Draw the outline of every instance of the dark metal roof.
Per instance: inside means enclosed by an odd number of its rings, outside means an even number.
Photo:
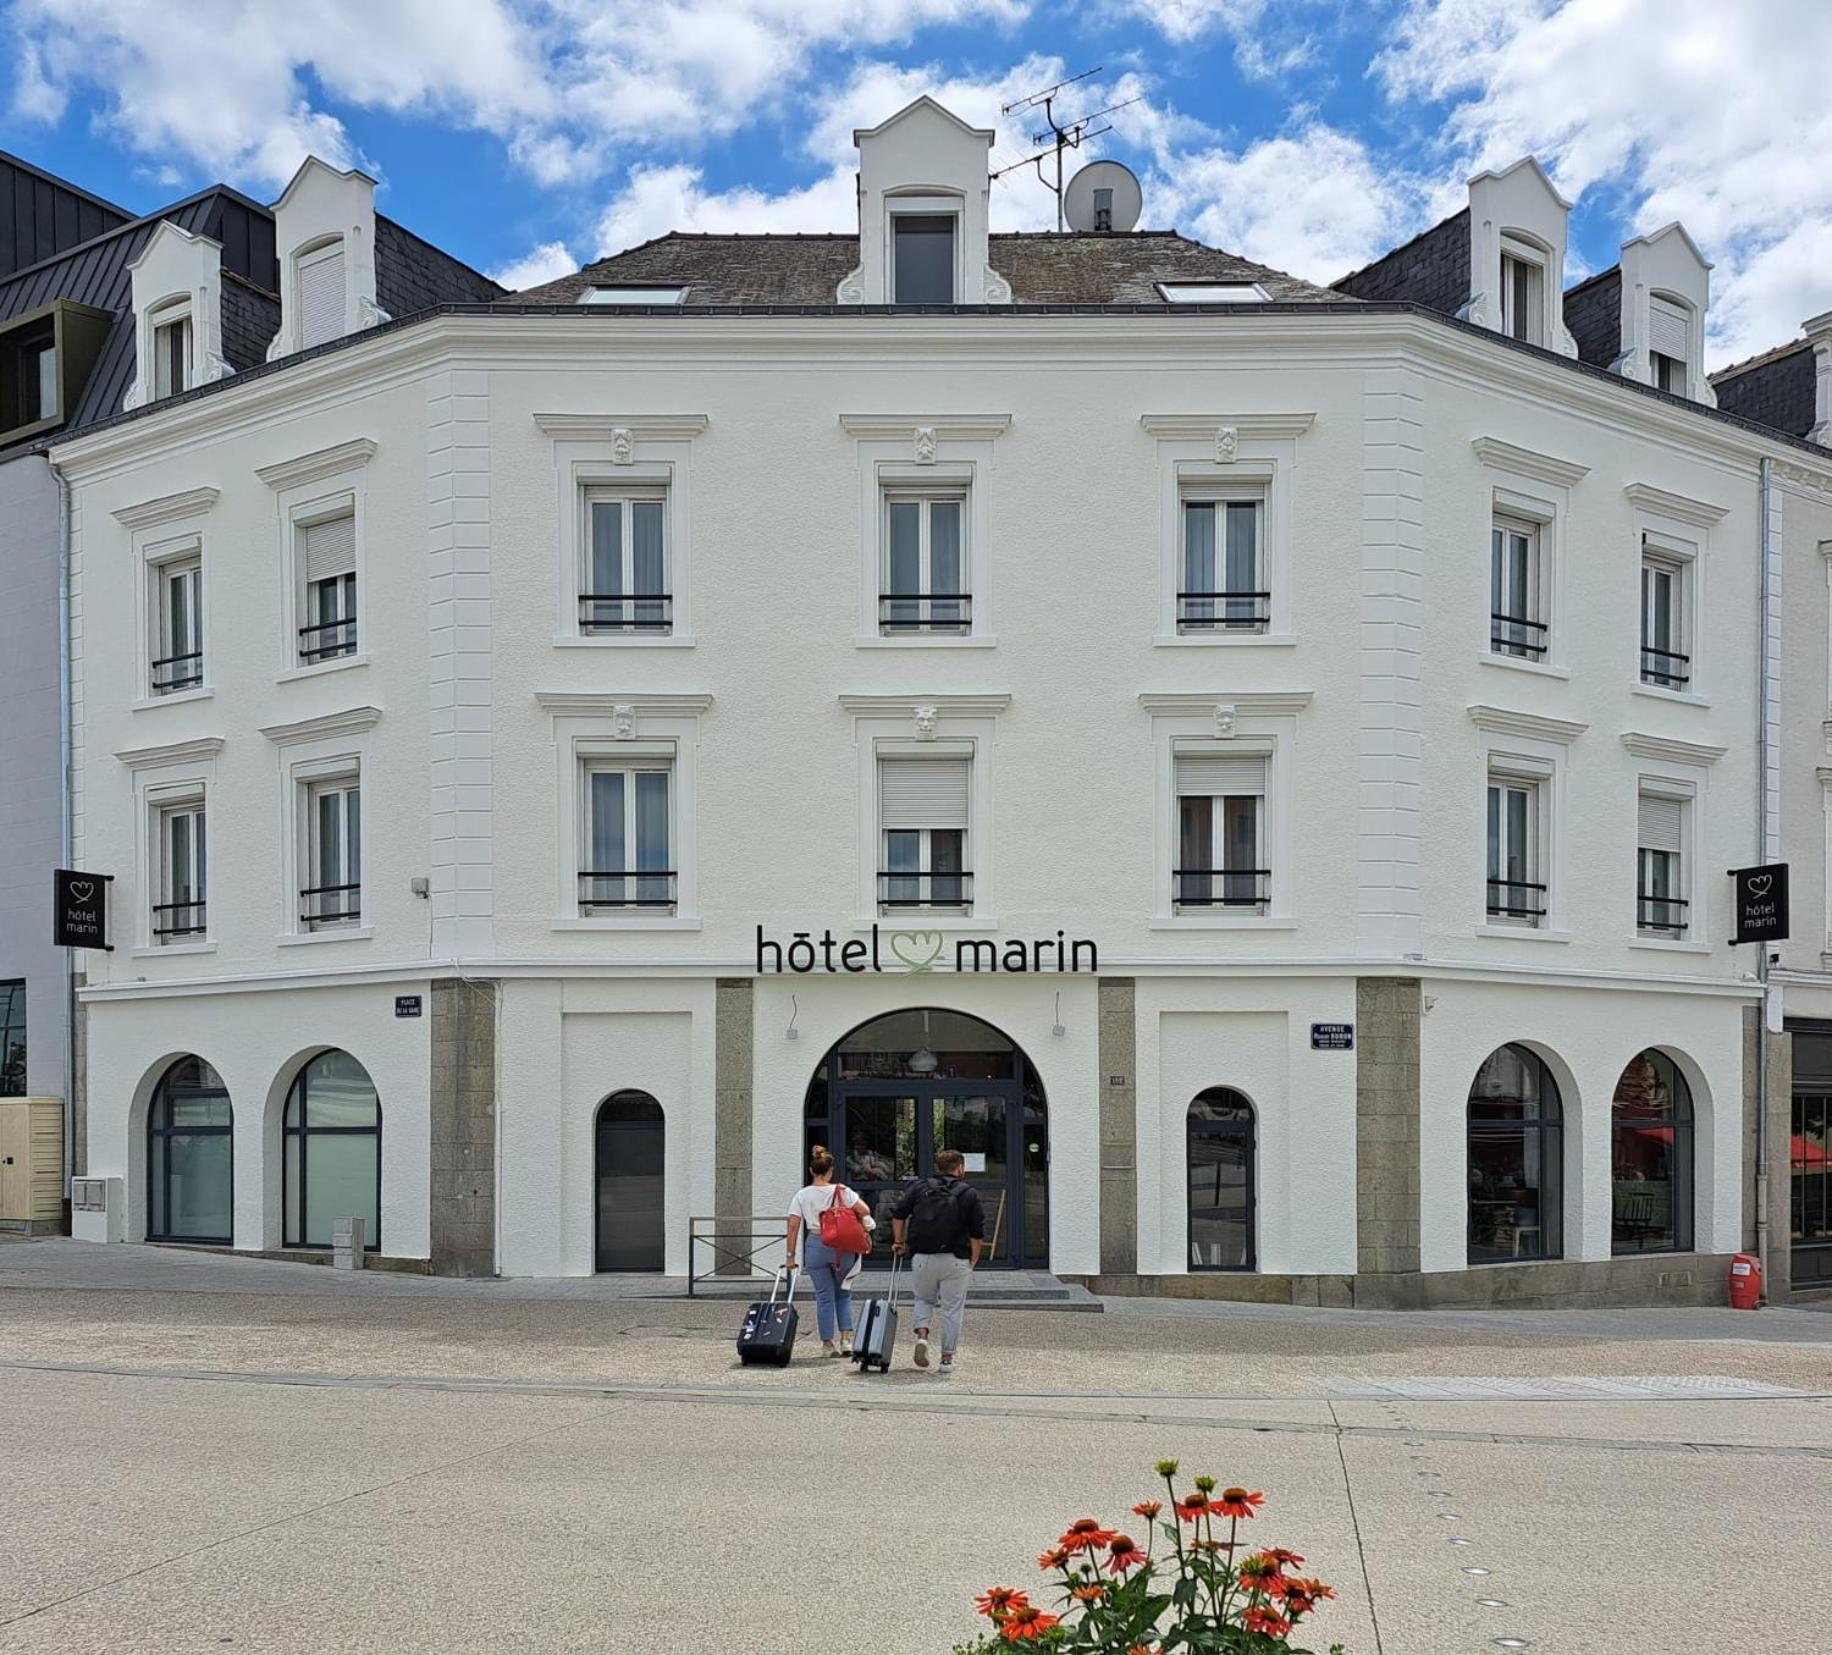
[[[1273,301],[1322,302],[1338,298],[1328,290],[1167,230],[1104,234],[1075,232],[995,233],[989,237],[989,264],[1010,283],[1016,304],[1136,304],[1165,306],[1158,282],[1257,282]],[[687,305],[821,305],[833,303],[840,281],[859,264],[857,235],[708,235],[674,232],[587,266],[577,273],[516,295],[523,304],[573,305],[590,286],[683,286]]]
[[[74,247],[131,220],[134,215],[10,153],[0,150],[0,279]]]

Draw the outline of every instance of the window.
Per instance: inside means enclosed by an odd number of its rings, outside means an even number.
[[[1173,758],[1178,834],[1172,878],[1176,913],[1231,912],[1265,914],[1269,906],[1271,872],[1265,865],[1267,758],[1262,754],[1179,753]]]
[[[1227,282],[1223,283],[1158,283],[1158,290],[1165,301],[1172,304],[1253,303],[1265,302],[1268,296],[1261,286],[1253,283]]]
[[[289,1090],[284,1116],[283,1191],[283,1246],[316,1248],[332,1246],[334,1222],[341,1217],[363,1218],[365,1251],[380,1251],[381,1113],[377,1092],[366,1070],[346,1052],[331,1049],[308,1061]]]
[[[147,1239],[230,1244],[233,1238],[233,1111],[223,1080],[211,1065],[194,1055],[174,1061],[157,1083],[147,1120]]]
[[[1804,1091],[1796,1091],[1792,1099],[1790,1154],[1790,1232],[1794,1285],[1824,1286],[1832,1240],[1832,1095],[1826,1094],[1823,1077],[1816,1073]],[[1795,1052],[1800,1054],[1804,1038],[1819,1044],[1823,1038],[1794,1035]]]
[[[192,381],[192,325],[189,313],[182,310],[168,313],[169,319],[160,320],[161,313],[155,311],[149,319],[153,329],[153,375],[155,399],[176,395],[188,389]]]
[[[26,1090],[26,983],[22,980],[0,982],[0,1096],[23,1096]]]
[[[683,302],[686,290],[682,287],[610,286],[593,286],[585,289],[577,301],[582,304],[634,306],[677,305]]]
[[[1502,330],[1509,337],[1535,345],[1544,345],[1545,273],[1542,263],[1521,251],[1504,251],[1501,258]]]
[[[1684,691],[1690,681],[1690,656],[1686,651],[1685,561],[1661,554],[1644,540],[1641,573],[1641,682],[1660,688]]]
[[[957,218],[952,214],[893,213],[893,302],[895,304],[952,304],[955,300],[955,243]]]
[[[1538,927],[1546,916],[1548,887],[1541,869],[1541,786],[1538,780],[1491,774],[1487,794],[1487,913],[1491,920],[1531,927]]]
[[[153,904],[151,934],[155,944],[164,945],[204,936],[207,931],[207,869],[206,814],[202,800],[195,799],[163,806],[158,812],[157,835],[159,863],[155,888],[158,900]]]
[[[1496,654],[1538,661],[1546,655],[1549,629],[1543,619],[1540,526],[1527,520],[1497,516],[1491,527],[1491,615],[1490,648]]]
[[[1644,790],[1638,795],[1637,854],[1637,928],[1640,935],[1659,938],[1682,939],[1688,933],[1688,903],[1685,896],[1683,847],[1686,810],[1685,800]]]
[[[299,919],[308,932],[358,924],[361,917],[361,799],[359,778],[353,773],[309,783],[304,786],[305,832],[303,839],[305,854]]]
[[[1688,1084],[1671,1058],[1661,1051],[1646,1050],[1628,1063],[1616,1087],[1612,1107],[1612,1249],[1615,1254],[1691,1250],[1693,1223],[1693,1107]]]
[[[46,317],[41,321],[17,328],[0,337],[0,433],[56,418],[59,411],[59,387],[54,318]]]
[[[583,864],[578,873],[578,913],[584,918],[633,909],[674,913],[677,900],[677,870],[673,864],[672,761],[658,758],[625,762],[587,761],[584,772]]]
[[[1467,1099],[1468,1261],[1471,1265],[1509,1260],[1557,1258],[1562,1255],[1562,1107],[1558,1087],[1545,1062],[1529,1049],[1511,1043],[1496,1050],[1478,1069]]]
[[[151,662],[151,690],[157,696],[198,687],[203,683],[201,555],[191,554],[160,561],[154,565],[156,632],[154,653]]]
[[[1266,587],[1263,541],[1264,500],[1200,498],[1186,493],[1181,500],[1181,576],[1177,599],[1177,630],[1181,635],[1225,632],[1264,633],[1270,618],[1271,593]]]
[[[669,589],[668,502],[665,487],[634,490],[588,488],[585,493],[586,530],[583,542],[586,564],[579,601],[579,629],[585,635],[628,633],[667,635],[672,629],[672,596]]]
[[[1188,1209],[1188,1266],[1191,1271],[1226,1270],[1249,1271],[1255,1268],[1255,1115],[1252,1103],[1242,1094],[1228,1087],[1207,1088],[1190,1105],[1186,1119],[1186,1182]]]
[[[345,330],[346,298],[345,257],[342,240],[338,240],[300,257],[297,264],[297,296],[300,309],[299,341],[302,350],[343,337]]]
[[[881,758],[878,765],[880,845],[882,856],[878,872],[878,906],[881,914],[922,909],[971,911],[973,876],[968,864],[968,841],[971,758]]]
[[[356,653],[357,643],[356,588],[356,528],[354,511],[346,508],[335,515],[296,524],[297,558],[303,584],[303,624],[298,627],[298,656],[300,664],[308,665]]]
[[[1691,356],[1691,312],[1683,305],[1656,295],[1650,298],[1649,349],[1652,381],[1657,388],[1681,396],[1688,395],[1688,366]]]
[[[969,589],[965,540],[966,496],[964,490],[932,493],[901,490],[886,491],[879,614],[881,634],[893,637],[921,633],[961,633],[970,629],[972,600]]]

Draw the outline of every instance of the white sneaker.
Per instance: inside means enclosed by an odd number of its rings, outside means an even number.
[[[915,1341],[911,1357],[918,1368],[927,1368],[929,1364],[929,1342],[927,1338],[919,1336]]]
[[[954,1377],[955,1365],[951,1358],[944,1356],[939,1363],[937,1370],[937,1377],[946,1378]]]

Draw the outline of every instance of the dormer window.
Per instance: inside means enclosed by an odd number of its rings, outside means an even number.
[[[1545,345],[1545,268],[1540,258],[1522,244],[1506,243],[1501,258],[1502,329],[1507,336],[1534,345]]]
[[[1652,383],[1659,389],[1680,396],[1688,395],[1688,365],[1691,355],[1691,315],[1686,306],[1655,294],[1650,300],[1649,345]]]
[[[954,213],[892,212],[892,254],[893,304],[950,304],[955,302],[956,240],[957,217]]]
[[[338,239],[303,254],[297,260],[297,289],[300,312],[300,349],[308,349],[341,337],[345,334],[345,254],[343,241]]]
[[[588,305],[640,306],[669,306],[683,303],[686,289],[682,287],[612,286],[591,286],[581,293],[578,303]]]
[[[49,317],[0,335],[0,434],[56,418],[59,405],[57,362],[53,319]]]
[[[161,399],[178,394],[189,388],[192,382],[192,322],[188,307],[180,305],[157,310],[148,318],[153,331],[153,353],[154,399]]]

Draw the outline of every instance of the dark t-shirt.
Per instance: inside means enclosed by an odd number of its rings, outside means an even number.
[[[962,1180],[939,1177],[913,1182],[893,1211],[893,1218],[908,1221],[913,1214],[918,1201],[926,1190],[937,1187],[953,1194],[954,1238],[948,1249],[958,1258],[969,1259],[972,1255],[969,1243],[974,1240],[984,1240],[985,1226],[983,1206],[978,1191]]]

